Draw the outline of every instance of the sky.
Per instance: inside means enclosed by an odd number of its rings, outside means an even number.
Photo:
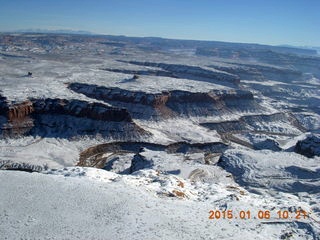
[[[64,29],[89,31],[95,33],[111,35],[143,36],[182,39],[211,40],[234,42],[256,43],[276,45],[285,44],[300,46],[320,46],[320,0],[0,0],[0,32],[30,29],[43,29],[56,30]]]

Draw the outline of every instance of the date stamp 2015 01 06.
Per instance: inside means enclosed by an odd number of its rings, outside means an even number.
[[[251,219],[266,220],[270,219],[287,220],[301,220],[309,218],[309,214],[306,211],[302,210],[291,211],[287,210],[271,210],[273,211],[267,210],[259,210],[254,212],[249,210],[234,211],[232,210],[210,210],[209,213],[209,219],[211,220],[228,219],[232,220],[233,219],[239,219],[246,220]]]

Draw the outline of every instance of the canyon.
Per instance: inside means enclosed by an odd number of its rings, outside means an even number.
[[[138,205],[148,213],[159,205],[180,209],[182,216],[192,208],[199,219],[189,230],[202,229],[200,234],[205,240],[213,231],[237,237],[240,231],[253,239],[263,233],[266,238],[283,239],[291,234],[296,239],[316,239],[320,232],[319,225],[320,214],[319,203],[320,176],[319,165],[320,103],[320,58],[316,51],[291,47],[272,46],[253,44],[126,37],[120,36],[18,33],[14,34],[0,34],[0,176],[6,196],[12,196],[6,180],[14,183],[13,187],[22,189],[20,180],[25,179],[32,186],[45,182],[50,188],[41,191],[53,194],[50,189],[57,190],[62,185],[76,197],[73,201],[81,205],[83,197],[81,190],[74,193],[75,189],[83,189],[99,199],[95,204],[108,203],[123,207],[128,206],[121,196],[128,196],[127,200],[140,199]],[[215,223],[207,221],[207,216],[202,217],[213,206],[221,209],[249,209],[256,213],[263,209],[271,209],[309,212],[309,217],[303,220],[295,219],[281,221],[272,215],[271,219],[242,221],[238,220]],[[96,216],[88,214],[90,223],[103,215],[102,222],[109,218],[104,211]],[[1,219],[8,219],[15,214],[14,208],[7,208],[10,214],[4,215],[4,208],[0,212]],[[137,207],[129,205],[127,211],[131,213]],[[161,215],[165,218],[172,215],[173,211]],[[28,238],[29,231],[19,225]],[[35,218],[42,218],[35,213],[27,213]],[[221,231],[221,226],[230,230],[225,233]],[[139,205],[150,201],[152,206]],[[231,223],[235,225],[232,231],[228,227]]]

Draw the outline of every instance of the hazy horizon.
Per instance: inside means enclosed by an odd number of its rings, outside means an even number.
[[[122,35],[132,37],[157,37],[175,39],[234,42],[274,45],[309,46],[320,46],[320,33],[318,29],[320,22],[320,16],[317,12],[320,8],[320,2],[312,0],[288,0],[278,1],[272,0],[267,2],[250,0],[238,1],[233,0],[226,2],[221,0],[211,1],[206,0],[200,1],[191,0],[187,2],[176,0],[169,1],[141,0],[135,1],[117,0],[101,1],[103,0],[66,1],[58,0],[53,2],[48,0],[32,0],[27,2],[22,0],[13,0],[2,4],[0,11],[0,32],[16,31],[29,29],[46,30],[62,30],[83,31],[106,35]]]

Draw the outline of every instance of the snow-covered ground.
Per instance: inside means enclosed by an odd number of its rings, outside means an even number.
[[[191,80],[189,79],[180,79],[167,77],[151,76],[142,76],[138,79],[133,81],[126,81],[126,79],[131,79],[133,75],[131,74],[118,73],[102,70],[104,66],[112,66],[113,60],[100,59],[99,64],[95,63],[90,63],[90,59],[79,59],[78,62],[62,62],[58,60],[37,59],[25,60],[8,59],[4,60],[0,60],[0,87],[2,95],[11,101],[21,102],[29,98],[44,98],[48,96],[55,98],[76,99],[94,101],[93,99],[85,97],[84,95],[75,93],[67,88],[67,84],[74,82],[94,84],[101,86],[112,87],[117,87],[128,90],[137,91],[142,91],[154,93],[171,90],[182,90],[194,92],[202,91],[207,92],[213,89],[230,89],[230,88],[212,83]],[[29,71],[33,73],[32,77],[25,76]],[[122,67],[129,65],[130,70],[130,64],[122,63]],[[150,67],[139,67],[144,70]]]
[[[18,103],[31,98],[44,99],[50,98],[71,99],[115,105],[121,96],[112,102],[98,100],[72,90],[67,86],[72,82],[133,91],[125,93],[132,96],[133,92],[156,93],[175,90],[198,93],[199,105],[187,104],[181,107],[197,108],[207,96],[203,93],[219,90],[245,90],[253,93],[253,99],[222,101],[216,96],[203,104],[215,104],[216,113],[188,109],[193,115],[169,115],[163,118],[147,118],[143,114],[154,106],[125,102],[116,106],[138,108],[139,117],[133,117],[131,129],[139,129],[149,134],[131,135],[121,128],[112,128],[112,123],[105,121],[90,121],[83,115],[72,116],[73,122],[67,116],[55,120],[51,113],[41,118],[39,131],[29,135],[10,137],[0,134],[0,169],[12,169],[0,171],[0,239],[230,239],[320,239],[320,156],[309,158],[294,152],[296,142],[319,131],[320,122],[319,107],[319,79],[313,62],[304,64],[308,71],[315,69],[315,73],[306,73],[294,64],[278,66],[249,60],[220,58],[196,55],[196,48],[168,48],[151,50],[138,43],[109,42],[103,38],[71,42],[66,36],[53,40],[48,37],[50,44],[39,44],[31,41],[45,35],[26,36],[22,44],[2,44],[0,55],[0,97],[4,97],[9,105],[13,102]],[[80,167],[80,158],[85,156],[84,152],[91,153],[84,160],[101,160],[99,167],[104,169]],[[138,144],[155,147],[141,147],[139,151],[120,148],[121,144],[132,144],[131,140]],[[224,145],[223,150],[199,150],[203,146],[210,143]],[[0,124],[4,126],[9,119],[8,113],[0,112]],[[27,110],[20,115],[17,107],[13,121],[22,121]],[[214,130],[204,124],[223,124],[227,126]],[[107,131],[119,131],[120,138],[115,139]],[[97,129],[106,132],[87,135],[82,134]],[[72,129],[61,129],[54,135],[56,125]],[[105,143],[115,143],[113,147],[103,148]],[[12,168],[28,171],[32,169],[38,172],[13,171]],[[190,144],[194,144],[196,150],[187,150]],[[62,134],[72,130],[71,138]],[[237,70],[246,77],[238,79]],[[48,134],[39,134],[45,128]],[[83,109],[76,105],[78,113]],[[241,82],[232,83],[232,78]],[[6,109],[0,103],[0,110]],[[26,75],[32,71],[32,77]]]
[[[218,142],[222,140],[216,131],[209,130],[205,128],[200,126],[195,122],[189,119],[176,118],[174,119],[169,119],[161,121],[151,121],[137,120],[136,122],[145,129],[153,134],[154,141],[161,143],[166,143],[183,141],[192,142]]]
[[[163,175],[152,170],[145,170],[132,176],[121,176],[101,170],[93,169],[69,168],[56,175],[49,174],[16,172],[9,171],[0,173],[1,200],[0,205],[0,227],[2,239],[31,239],[35,237],[39,239],[208,239],[236,239],[240,236],[247,239],[283,239],[288,236],[292,239],[317,239],[319,232],[318,218],[310,209],[309,204],[304,202],[301,198],[290,194],[280,193],[276,196],[260,195],[250,193],[235,184],[227,186],[223,183],[206,185],[198,184],[192,184],[185,180],[177,177]],[[278,219],[277,210],[290,211],[290,217],[296,217],[295,209],[300,209],[308,213],[308,217],[297,220],[287,219]],[[232,211],[232,219],[209,219],[211,210],[216,211]],[[270,219],[258,219],[259,211],[270,211]],[[240,219],[240,211],[250,211],[250,219]]]
[[[151,151],[147,149],[140,154],[154,164],[148,169],[140,170],[130,175],[121,175],[113,172],[92,168],[70,167],[44,170],[40,173],[30,173],[10,171],[0,171],[0,182],[1,196],[0,209],[1,221],[0,230],[4,239],[21,238],[74,239],[115,239],[215,239],[219,237],[223,239],[236,239],[239,234],[250,239],[281,239],[288,235],[293,239],[318,239],[320,215],[319,201],[320,175],[318,164],[320,158],[310,159],[294,153],[274,153],[270,151],[257,151],[238,149],[227,151],[219,164],[203,165],[203,154],[191,154],[186,159],[182,155],[166,154],[160,151]],[[221,217],[217,219],[209,219],[211,210],[221,212],[231,210],[233,215],[230,219]],[[288,211],[289,218],[280,218],[278,211]],[[261,217],[266,211],[270,212],[270,217]],[[240,211],[245,211],[245,219],[241,219]],[[223,166],[226,171],[218,166]]]

